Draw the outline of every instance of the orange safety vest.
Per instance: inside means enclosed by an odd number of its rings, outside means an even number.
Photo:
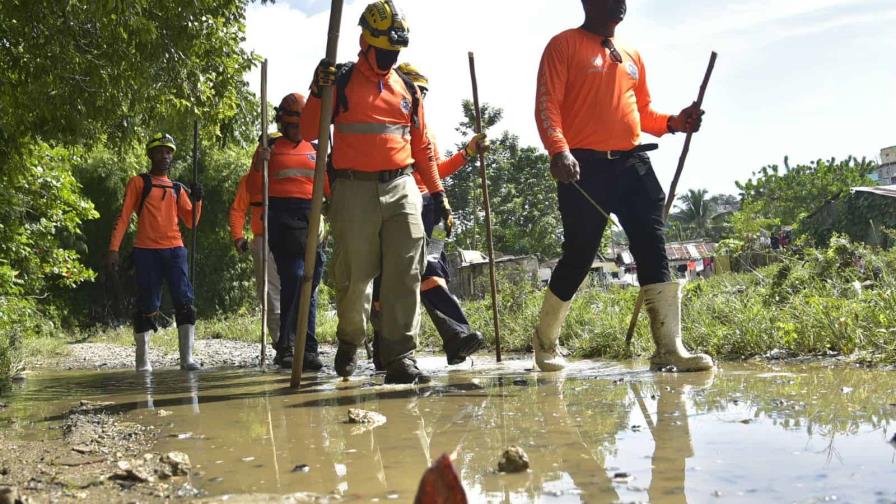
[[[274,142],[271,151],[271,158],[269,162],[269,197],[312,199],[316,160],[316,149],[311,143],[304,141],[295,144],[284,137],[278,137]],[[253,166],[248,183],[249,190],[255,194],[261,195],[263,190],[262,166],[260,145],[253,158]],[[325,192],[329,194],[329,184],[325,178]]]
[[[352,77],[344,89],[349,106],[348,110],[341,110],[334,120],[333,155],[332,162],[335,170],[348,169],[369,172],[385,171],[403,168],[413,165],[432,191],[443,191],[438,175],[438,169],[427,132],[422,103],[419,107],[416,125],[411,116],[413,98],[401,78],[392,70],[383,76],[375,72],[366,58],[361,58],[355,63]],[[300,128],[306,141],[316,140],[319,128],[321,101],[319,97],[310,96],[301,116]],[[334,89],[334,105],[337,97]]]

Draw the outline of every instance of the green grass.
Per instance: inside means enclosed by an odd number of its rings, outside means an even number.
[[[793,356],[845,355],[856,361],[872,364],[896,364],[896,251],[873,250],[838,238],[825,250],[808,249],[799,255],[784,256],[780,263],[748,273],[718,275],[707,280],[691,282],[684,287],[683,310],[684,341],[691,350],[706,352],[724,361],[749,358],[777,351]],[[578,292],[561,334],[561,343],[577,357],[627,358],[631,356],[623,341],[638,290],[586,288]],[[19,339],[17,345],[0,346],[0,364],[14,370],[21,369],[23,359],[64,354],[69,341],[105,342],[129,346],[133,344],[131,327],[94,329],[61,337],[51,324],[31,322],[37,336]],[[509,281],[499,281],[500,293],[501,346],[504,351],[523,351],[529,343],[544,292],[531,286]],[[255,342],[260,338],[260,321],[257,311],[198,321],[197,339],[218,338]],[[491,352],[495,348],[490,299],[463,302],[464,309],[473,326],[485,335]],[[334,344],[337,320],[331,303],[332,293],[324,287],[319,295],[318,336],[321,342]],[[648,356],[653,350],[646,314],[641,315],[631,350],[635,356]],[[440,351],[442,343],[427,316],[423,312],[419,344],[422,349]],[[167,329],[154,336],[153,345],[174,353],[177,347],[176,331]]]

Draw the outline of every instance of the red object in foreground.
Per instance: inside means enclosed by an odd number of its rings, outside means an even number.
[[[464,504],[468,502],[465,492],[459,477],[453,466],[450,457],[444,454],[423,474],[414,503],[419,504]]]

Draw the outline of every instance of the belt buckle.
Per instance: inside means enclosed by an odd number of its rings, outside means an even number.
[[[618,159],[622,157],[621,155],[613,156],[613,152],[612,150],[610,151],[606,151],[608,161],[609,160],[614,160]]]

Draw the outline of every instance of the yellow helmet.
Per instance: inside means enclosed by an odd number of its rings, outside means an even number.
[[[392,0],[377,0],[366,7],[359,21],[364,39],[372,46],[388,50],[399,50],[408,46],[409,40],[408,36],[409,30],[403,13],[396,8]]]
[[[160,146],[166,146],[171,148],[173,152],[176,152],[175,142],[172,136],[166,133],[157,133],[152,135],[146,145],[146,150],[147,156],[153,148]]]
[[[397,70],[406,76],[417,85],[421,92],[428,92],[429,84],[428,78],[424,75],[415,67],[411,63],[403,62],[397,68]]]

